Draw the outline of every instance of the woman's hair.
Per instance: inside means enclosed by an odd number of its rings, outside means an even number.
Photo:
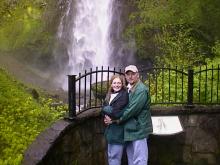
[[[110,96],[113,91],[112,87],[111,86],[112,83],[115,78],[119,78],[121,80],[122,84],[122,89],[126,89],[126,83],[124,75],[123,75],[116,74],[112,76],[109,82],[109,87],[108,92],[106,96],[106,99],[104,100],[109,100],[110,98]]]

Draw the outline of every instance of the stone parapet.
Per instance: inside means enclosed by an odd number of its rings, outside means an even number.
[[[178,134],[166,136],[151,135],[149,138],[149,165],[215,165],[220,164],[219,153],[220,155],[220,110],[216,107],[195,107],[191,110],[187,110],[183,107],[169,108],[158,108],[152,107],[152,114],[156,116],[178,115],[184,129],[184,131]],[[39,164],[48,165],[62,165],[106,165],[106,145],[103,133],[104,133],[104,128],[103,119],[100,115],[100,109],[94,109],[81,114],[80,114],[77,120],[72,121],[64,120],[60,120],[53,124],[52,126],[41,133],[25,152],[24,156],[23,165],[29,165]],[[126,161],[124,157],[122,165],[126,165]]]

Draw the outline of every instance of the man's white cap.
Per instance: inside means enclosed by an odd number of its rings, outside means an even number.
[[[139,71],[138,70],[136,66],[134,65],[130,65],[125,68],[125,73],[129,71],[131,71],[135,73]]]

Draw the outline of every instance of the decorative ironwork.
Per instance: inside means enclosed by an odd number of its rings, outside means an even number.
[[[196,69],[188,68],[179,68],[177,67],[173,68],[167,67],[169,68],[146,68],[139,71],[141,80],[149,87],[149,91],[151,96],[151,105],[170,106],[182,105],[186,106],[191,107],[197,104],[205,105],[210,104],[220,104],[219,94],[220,84],[220,69],[219,64],[215,69],[214,67],[208,68],[207,66],[203,67],[199,67],[198,72]],[[68,75],[68,85],[69,107],[69,119],[73,119],[79,114],[87,110],[94,108],[99,108],[101,107],[106,94],[109,87],[109,81],[110,77],[114,74],[124,74],[122,70],[114,68],[112,69],[109,68],[105,69],[102,66],[99,70],[97,66],[95,70],[90,69],[89,71],[85,70],[85,72],[78,75]]]

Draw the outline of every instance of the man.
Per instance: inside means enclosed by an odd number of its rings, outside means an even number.
[[[104,121],[107,125],[113,122],[124,125],[124,141],[127,143],[126,148],[128,160],[128,165],[147,165],[148,157],[148,148],[147,141],[148,137],[153,131],[151,118],[150,107],[150,97],[148,89],[141,81],[139,77],[139,73],[137,67],[133,65],[130,65],[125,68],[125,77],[128,83],[129,100],[129,104],[124,110],[124,112],[122,116],[119,120],[113,121],[107,116],[105,117]]]

